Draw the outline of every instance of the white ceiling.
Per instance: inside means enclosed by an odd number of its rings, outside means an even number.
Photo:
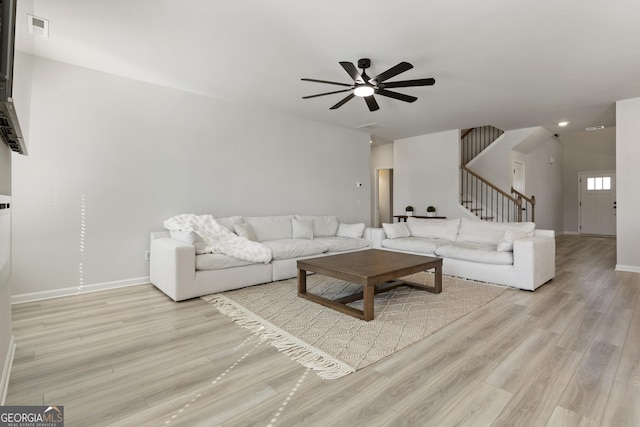
[[[640,2],[636,0],[526,0],[439,0],[359,1],[245,0],[18,0],[17,48],[39,56],[248,105],[275,110],[349,128],[376,123],[372,133],[378,138],[390,140],[445,130],[490,124],[505,130],[542,125],[554,133],[580,130],[593,125],[615,126],[615,100],[640,97]],[[303,101],[302,96],[331,91],[341,87],[300,81],[304,77],[350,83],[351,79],[337,62],[346,60],[355,63],[364,56],[373,60],[369,76],[377,74],[404,60],[413,64],[415,68],[391,80],[435,77],[436,86],[396,89],[419,98],[411,104],[377,95],[380,110],[371,113],[363,100],[355,98],[337,110],[328,110],[346,94],[336,94]],[[49,20],[50,39],[36,38],[26,33],[26,11]],[[563,119],[571,123],[562,130],[556,124]]]

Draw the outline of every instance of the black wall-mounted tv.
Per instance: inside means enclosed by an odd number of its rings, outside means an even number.
[[[26,146],[24,140],[20,127],[12,96],[13,86],[13,74],[15,39],[16,5],[17,0],[0,0],[0,136],[9,146],[12,150],[22,154],[27,154]]]

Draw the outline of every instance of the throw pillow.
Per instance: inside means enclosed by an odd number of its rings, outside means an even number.
[[[297,239],[302,239],[313,240],[313,219],[300,219],[292,218],[292,238]]]
[[[501,238],[498,242],[497,247],[497,252],[506,252],[513,251],[513,241],[517,239],[528,237],[530,236],[530,233],[526,231],[520,231],[506,230]]]
[[[257,237],[255,232],[250,224],[246,223],[240,223],[234,225],[234,229],[237,235],[241,237],[247,238],[249,240],[253,241],[257,241]]]
[[[340,223],[337,231],[336,236],[340,237],[355,238],[361,238],[364,232],[365,227],[365,223],[347,224]]]
[[[293,217],[292,215],[275,215],[271,216],[243,217],[243,222],[251,225],[252,228],[255,233],[257,241],[261,242],[273,240],[286,239],[291,239],[292,235],[292,226],[291,221]]]
[[[335,236],[339,225],[339,222],[336,216],[308,215],[295,215],[295,219],[309,219],[313,220],[313,231],[314,237],[328,237]]]
[[[382,225],[386,235],[388,239],[393,239],[403,237],[410,237],[410,232],[405,222],[401,222],[399,223],[383,223]]]

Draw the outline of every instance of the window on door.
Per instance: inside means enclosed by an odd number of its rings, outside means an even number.
[[[587,190],[590,191],[611,190],[611,178],[607,176],[603,177],[591,177],[587,178]]]

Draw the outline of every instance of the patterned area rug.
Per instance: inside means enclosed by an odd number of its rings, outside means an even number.
[[[443,276],[443,293],[435,294],[407,287],[401,287],[375,296],[375,319],[369,322],[363,321],[298,297],[296,278],[201,297],[240,325],[270,340],[270,344],[304,366],[316,370],[321,377],[328,379],[338,378],[376,362],[414,343],[501,295],[507,288],[447,276]],[[344,281],[316,274],[308,276],[307,287],[309,292],[334,299],[361,291],[361,287]],[[406,280],[433,285],[433,274],[424,272],[408,276]],[[348,305],[362,309],[362,301],[356,301]]]

